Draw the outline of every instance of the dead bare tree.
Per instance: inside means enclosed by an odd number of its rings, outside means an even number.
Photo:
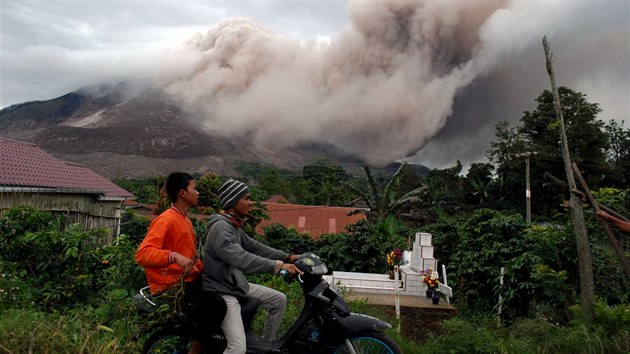
[[[595,200],[596,205],[597,204],[598,208],[605,211],[609,214],[615,217],[625,221],[630,221],[625,217],[614,210],[600,203]],[[552,184],[560,187],[561,188],[568,189],[568,184],[565,182],[554,176],[548,172],[545,172],[544,177],[550,180]],[[587,198],[584,192],[576,189],[571,192],[575,194],[584,202],[588,202]],[[542,184],[546,185],[547,183]]]
[[[624,269],[626,276],[630,278],[630,264],[626,258],[622,249],[617,242],[613,234],[608,225],[608,222],[600,218],[598,218],[608,238],[611,245]],[[596,212],[600,211],[599,205],[592,195],[588,186],[576,164],[572,162],[572,167],[575,174],[579,181],[589,202]]]
[[[580,299],[585,318],[587,322],[592,323],[594,318],[594,282],[591,251],[587,233],[581,201],[572,191],[577,189],[576,183],[574,178],[563,116],[558,91],[556,86],[552,63],[552,54],[546,36],[542,39],[546,60],[546,66],[548,74],[550,78],[553,96],[556,115],[559,122],[561,142],[564,164],[570,195],[569,206],[575,233],[578,258],[580,282]]]

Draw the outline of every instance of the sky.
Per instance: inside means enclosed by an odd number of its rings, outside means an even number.
[[[86,86],[122,82],[134,83],[136,88],[159,87],[183,107],[187,118],[214,134],[250,139],[261,147],[290,147],[314,142],[330,143],[375,165],[403,159],[435,168],[447,168],[460,160],[466,169],[471,163],[488,162],[485,155],[500,120],[516,125],[525,111],[536,110],[535,98],[550,87],[541,39],[546,35],[551,45],[557,84],[585,94],[589,102],[601,104],[600,120],[615,120],[630,128],[630,2],[623,0],[588,1],[584,0],[513,1],[457,0],[399,1],[76,1],[4,1],[0,2],[0,108],[27,101],[51,99]]]

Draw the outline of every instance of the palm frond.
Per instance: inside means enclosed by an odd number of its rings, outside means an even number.
[[[403,162],[385,188],[383,192],[383,197],[381,201],[381,210],[383,210],[395,200],[400,186],[400,182],[408,166],[407,162]]]
[[[364,169],[366,176],[368,184],[368,188],[369,192],[367,195],[366,203],[367,202],[371,209],[378,209],[382,199],[382,193],[371,172],[369,167],[365,166]]]

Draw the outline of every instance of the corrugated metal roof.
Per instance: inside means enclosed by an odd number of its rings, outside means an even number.
[[[263,220],[257,227],[257,232],[263,235],[263,228],[268,225],[275,223],[281,224],[286,227],[293,227],[302,232],[310,233],[313,238],[319,238],[322,234],[343,232],[347,225],[353,224],[360,220],[366,219],[365,213],[359,213],[352,215],[348,215],[349,213],[357,210],[358,208],[318,206],[314,206],[291,204],[262,202],[267,208],[266,213],[270,216],[270,220]]]
[[[101,194],[106,198],[130,198],[135,196],[82,165],[66,162],[58,159],[47,153],[35,145],[30,143],[0,138],[0,186],[48,188],[71,190],[76,190],[84,192]]]

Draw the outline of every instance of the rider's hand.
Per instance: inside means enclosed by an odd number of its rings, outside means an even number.
[[[295,260],[299,255],[289,255],[288,260],[289,263],[293,263]]]
[[[293,264],[289,263],[283,263],[282,268],[280,269],[286,270],[292,275],[298,274],[302,274],[304,273]]]
[[[183,273],[184,277],[191,273],[194,267],[194,262],[190,259],[178,253],[174,253],[173,257],[175,261],[175,262],[183,271]]]

